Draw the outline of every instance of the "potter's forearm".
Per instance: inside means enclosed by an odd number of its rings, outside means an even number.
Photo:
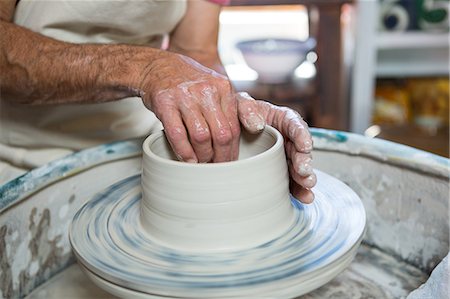
[[[129,96],[139,95],[139,84],[146,72],[151,71],[151,62],[164,55],[163,51],[145,47],[122,45],[99,45],[66,43],[49,38],[8,22],[0,21],[0,32],[2,32],[0,40],[0,87],[2,98],[28,104],[67,103],[82,102],[88,103],[109,101]]]
[[[219,73],[226,75],[218,54],[219,18],[221,7],[210,1],[191,0],[193,1],[187,1],[187,9],[183,18],[171,33],[170,38],[169,51],[188,56],[205,66]]]

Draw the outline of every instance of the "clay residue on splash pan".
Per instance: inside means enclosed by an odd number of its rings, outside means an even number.
[[[0,268],[2,272],[0,283],[3,298],[13,298],[22,296],[27,294],[27,290],[32,290],[45,281],[56,271],[65,267],[74,261],[71,255],[64,254],[63,249],[59,244],[62,236],[57,234],[53,239],[48,238],[51,225],[51,217],[49,209],[45,209],[38,213],[37,208],[33,208],[29,216],[29,234],[22,239],[17,237],[17,232],[5,225],[0,228],[0,252],[3,252],[0,261]]]
[[[317,150],[323,150],[346,153],[350,155],[370,157],[378,161],[397,165],[443,177],[450,178],[450,164],[449,159],[424,151],[404,145],[380,139],[364,137],[365,136],[352,133],[322,129],[312,128],[311,133],[314,138],[314,148]]]
[[[8,208],[48,185],[84,170],[90,168],[112,161],[136,156],[141,154],[141,148],[142,140],[136,138],[136,140],[112,143],[80,151],[58,160],[56,160],[33,170],[1,186],[0,187],[0,213],[3,213]]]

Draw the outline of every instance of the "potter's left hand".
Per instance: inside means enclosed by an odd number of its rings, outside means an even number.
[[[255,133],[262,130],[265,124],[272,126],[278,130],[284,136],[285,144],[285,148],[290,176],[290,190],[292,195],[304,203],[310,203],[314,200],[314,195],[310,189],[316,184],[316,176],[313,171],[311,163],[312,159],[311,153],[312,149],[312,139],[308,129],[308,125],[296,111],[286,107],[280,107],[264,101],[255,100],[246,93],[237,93],[239,119],[243,126],[249,131]]]

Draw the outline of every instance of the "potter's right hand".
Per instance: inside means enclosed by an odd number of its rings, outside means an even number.
[[[155,113],[162,123],[167,137],[175,153],[180,160],[194,163],[199,162],[223,162],[237,159],[239,142],[240,128],[237,112],[237,101],[233,94],[231,84],[226,77],[212,70],[201,65],[192,59],[182,55],[165,52],[161,52],[160,57],[150,63],[141,79],[141,96],[146,106]]]

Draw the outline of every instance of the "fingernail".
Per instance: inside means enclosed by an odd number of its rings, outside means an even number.
[[[296,198],[299,201],[303,204],[309,204],[313,202],[315,198],[315,196],[313,192],[309,189],[305,188],[304,190],[300,191]]]
[[[315,197],[315,195],[312,191],[310,194],[310,197],[309,202],[310,202],[314,201]]]
[[[257,114],[254,113],[250,114],[246,120],[247,126],[249,128],[256,131],[261,131],[263,130],[265,126],[265,122],[263,118],[258,114]]]
[[[310,160],[308,161],[303,162],[299,165],[297,173],[301,176],[308,176],[312,174],[313,170],[313,168],[311,164],[310,165]]]
[[[197,163],[199,162],[195,159],[189,159],[185,161],[188,163]]]
[[[313,188],[314,187],[316,183],[316,179],[315,175],[309,175],[308,178],[307,176],[304,184],[304,188],[305,187],[309,189]]]
[[[312,141],[308,140],[305,140],[304,143],[304,150],[307,151],[311,151],[313,148]]]

